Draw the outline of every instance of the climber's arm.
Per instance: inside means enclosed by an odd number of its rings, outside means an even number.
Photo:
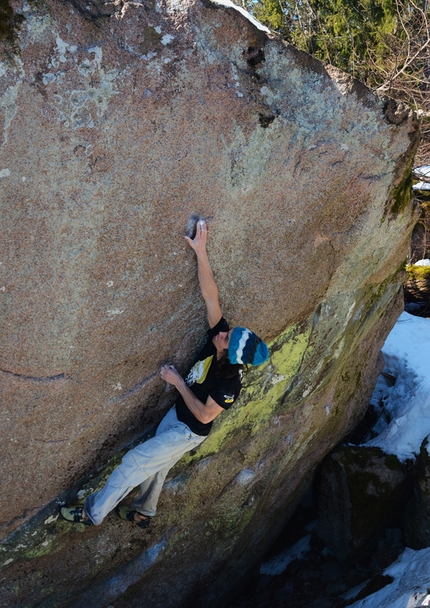
[[[160,374],[163,379],[170,384],[174,385],[183,398],[188,408],[201,423],[207,424],[215,419],[223,410],[209,395],[206,403],[201,402],[188,387],[183,379],[174,367],[170,365],[164,365],[161,369]]]
[[[196,253],[198,266],[198,276],[201,292],[207,307],[208,321],[211,328],[215,326],[221,319],[222,313],[219,302],[218,290],[209,261],[206,250],[207,234],[207,226],[205,220],[198,220],[196,234],[194,238],[185,237],[189,244]]]

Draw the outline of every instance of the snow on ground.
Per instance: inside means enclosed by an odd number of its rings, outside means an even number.
[[[284,551],[265,562],[261,564],[260,570],[260,574],[265,574],[273,576],[278,575],[285,571],[289,564],[296,559],[303,559],[306,553],[310,551],[311,534],[309,534]]]
[[[384,379],[380,377],[371,401],[381,415],[373,430],[379,433],[375,438],[367,442],[366,446],[378,446],[388,453],[397,455],[400,460],[413,459],[419,453],[422,442],[430,433],[430,320],[403,312],[387,339],[382,349],[385,362],[384,372],[394,377],[395,381],[394,386],[388,386]]]
[[[416,191],[425,191],[430,190],[430,183],[429,183],[421,181],[413,185],[413,190]]]
[[[239,12],[249,20],[256,27],[260,30],[270,34],[270,30],[265,26],[258,21],[248,12],[242,7],[235,4],[230,0],[210,0],[215,4],[221,5],[230,8],[234,9]]]
[[[413,608],[417,606],[430,606],[430,595],[427,590],[430,583],[430,547],[416,551],[406,548],[395,562],[385,569],[384,574],[394,577],[394,582],[386,586],[375,593],[350,605],[349,608]]]
[[[415,167],[413,170],[414,177],[418,179],[430,179],[430,166],[426,164],[426,166]]]
[[[413,186],[413,190],[430,190],[430,183],[427,182],[430,178],[430,166],[423,166],[414,168],[413,173],[413,178],[425,180],[421,181]]]

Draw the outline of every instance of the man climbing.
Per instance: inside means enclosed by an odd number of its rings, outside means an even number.
[[[132,449],[124,456],[120,465],[114,470],[101,490],[87,497],[83,506],[62,507],[60,511],[62,518],[73,523],[100,524],[106,515],[115,508],[120,518],[133,522],[143,528],[147,527],[155,514],[158,500],[164,481],[170,468],[187,452],[197,447],[210,432],[213,420],[225,409],[229,409],[240,393],[243,365],[259,365],[268,359],[267,345],[254,333],[243,327],[230,328],[222,315],[218,297],[218,290],[206,252],[207,224],[201,219],[197,224],[195,239],[185,237],[196,254],[198,267],[198,276],[201,292],[206,304],[209,326],[207,342],[184,380],[172,365],[164,365],[160,372],[161,377],[176,388],[179,393],[176,403],[165,416],[158,427],[154,437]],[[134,487],[139,486],[140,494],[135,500],[133,509],[118,505]]]

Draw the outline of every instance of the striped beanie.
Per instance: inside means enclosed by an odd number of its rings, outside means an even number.
[[[228,358],[232,364],[248,364],[256,366],[261,364],[268,360],[269,353],[267,345],[253,332],[243,327],[235,327],[231,334],[228,347]]]

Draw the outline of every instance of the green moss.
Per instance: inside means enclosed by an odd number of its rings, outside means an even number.
[[[354,341],[357,345],[363,339],[364,335],[369,334],[372,330],[371,326],[380,318],[376,311],[384,310],[388,307],[403,283],[404,261],[388,276],[380,283],[368,285],[363,292],[361,300],[363,303],[363,313],[360,319],[360,327],[353,328],[355,333]]]
[[[397,269],[395,274],[389,276],[382,282],[376,285],[374,285],[372,290],[369,295],[368,304],[368,309],[372,309],[375,304],[379,302],[386,291],[388,287],[393,281],[393,280],[397,274]]]
[[[400,185],[393,190],[392,195],[393,203],[392,201],[391,211],[394,215],[404,211],[410,204],[412,197],[412,178],[410,174]]]
[[[242,533],[250,521],[253,514],[253,509],[249,508],[241,508],[238,506],[231,507],[219,510],[216,517],[207,522],[207,526],[219,537],[234,540]]]
[[[50,537],[46,537],[44,541],[29,547],[28,549],[23,551],[20,555],[20,559],[32,559],[46,555],[48,555],[61,549],[64,543],[61,541],[66,537],[67,539],[70,528],[65,525],[62,532],[58,533],[58,529],[56,529],[55,534]],[[87,526],[82,525],[82,532]]]
[[[18,36],[21,25],[25,18],[22,14],[16,13],[14,11],[9,0],[0,0],[0,41],[4,42],[16,53],[18,53]]]
[[[412,187],[413,183],[412,176],[412,172],[414,156],[412,155],[406,165],[405,172],[405,178],[396,186],[392,190],[389,196],[388,203],[388,207],[392,215],[396,215],[406,210],[410,205],[413,194]]]
[[[399,289],[403,281],[403,277],[405,265],[405,260],[402,261],[395,270],[388,275],[382,282],[376,284],[372,284],[367,288],[368,292],[363,298],[366,302],[366,311],[373,310],[375,306],[382,302],[387,306],[388,302],[384,302],[384,297],[387,293],[391,293],[390,298],[391,301],[393,295],[390,291],[390,287],[398,285]]]
[[[417,266],[413,264],[406,265],[406,270],[409,280],[426,280],[430,279],[430,266]]]

